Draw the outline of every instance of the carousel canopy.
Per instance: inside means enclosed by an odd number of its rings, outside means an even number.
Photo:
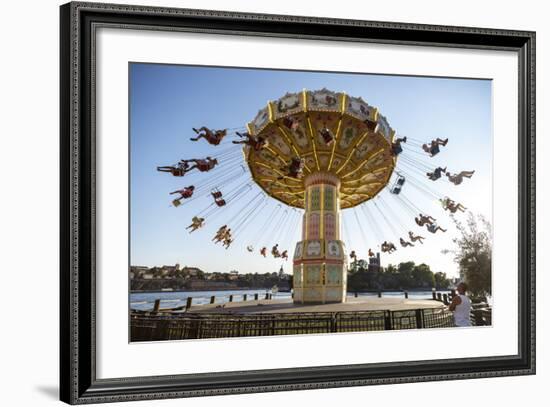
[[[342,209],[354,207],[376,196],[388,182],[396,164],[392,148],[392,143],[395,133],[378,109],[370,105],[360,97],[354,97],[325,89],[314,91],[304,91],[297,93],[288,93],[279,99],[268,103],[247,126],[249,134],[268,141],[268,146],[259,150],[246,146],[244,151],[253,179],[267,194],[288,205],[303,209],[304,180],[309,174],[324,172],[336,175],[341,181],[340,196]],[[289,175],[287,169],[292,159],[304,159],[303,176],[297,177]]]

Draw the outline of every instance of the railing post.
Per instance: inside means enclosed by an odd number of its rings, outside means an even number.
[[[378,291],[378,298],[381,298],[382,296],[382,292],[380,291]]]
[[[445,305],[448,305],[449,304],[448,297],[448,296],[445,292],[443,295],[443,301]]]
[[[232,293],[229,297],[229,302],[233,302],[233,296]]]
[[[441,302],[442,302],[442,295],[441,293],[437,293],[437,300]]]
[[[210,300],[210,304],[214,304],[215,302],[215,296],[213,296],[215,295],[211,296]]]
[[[265,294],[265,300],[268,300],[269,298],[269,294],[267,291]]]
[[[255,293],[254,296],[254,300],[256,300],[257,301],[259,296],[258,293]]]
[[[243,301],[247,301],[247,294],[243,294]]]
[[[423,328],[423,311],[422,309],[418,309],[416,310],[415,311],[416,321],[416,325],[417,329],[419,329]]]
[[[358,297],[358,293],[357,290],[354,294],[354,297],[357,298]]]
[[[436,294],[435,288],[433,289],[432,290],[432,299],[435,300],[437,299]]]
[[[160,309],[160,304],[161,300],[160,299],[156,299],[154,303],[153,313],[154,311],[154,313],[158,313]]]
[[[193,298],[192,297],[188,297],[186,301],[186,309],[192,308],[191,307]]]
[[[330,332],[333,333],[337,332],[337,321],[336,319],[337,313],[332,313],[331,316],[331,321]]]
[[[392,312],[390,311],[384,311],[384,329],[387,330],[391,330],[393,329],[392,324]]]
[[[405,300],[406,299],[408,299],[409,295],[408,296],[408,291],[404,291]]]

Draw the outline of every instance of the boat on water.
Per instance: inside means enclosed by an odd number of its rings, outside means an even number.
[[[164,292],[170,292],[174,291],[173,288],[162,288],[161,291]]]

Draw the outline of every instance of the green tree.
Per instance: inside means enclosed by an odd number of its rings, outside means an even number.
[[[492,250],[492,236],[491,225],[484,217],[480,215],[476,217],[470,212],[465,224],[459,221],[455,217],[452,218],[459,232],[460,236],[452,240],[456,246],[456,250],[449,250],[454,256],[455,263],[456,262],[474,300],[486,301],[486,297],[491,294],[491,272]]]
[[[398,274],[399,272],[398,280],[400,288],[405,289],[414,288],[414,283],[413,272],[415,265],[415,263],[411,261],[407,262],[401,263],[398,266]]]
[[[436,272],[434,275],[435,286],[438,290],[441,289],[448,289],[451,283],[450,279],[448,279],[446,273],[442,272]]]
[[[413,283],[415,288],[430,288],[435,286],[435,280],[434,275],[431,270],[429,266],[423,263],[419,265],[414,266],[412,273]]]

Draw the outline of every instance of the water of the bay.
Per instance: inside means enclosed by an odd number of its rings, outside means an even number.
[[[192,297],[193,305],[209,304],[212,296],[215,296],[215,304],[221,304],[229,301],[229,296],[233,294],[233,301],[238,302],[243,300],[243,295],[247,294],[247,300],[252,300],[257,293],[259,299],[264,299],[266,293],[272,293],[273,299],[291,299],[291,292],[279,292],[273,293],[269,290],[263,289],[255,290],[215,291],[173,291],[151,292],[135,292],[130,294],[130,308],[138,310],[152,310],[156,299],[161,299],[160,308],[173,308],[185,305],[188,297]],[[408,299],[432,299],[432,290],[426,290],[424,291],[412,291],[408,292]],[[404,297],[404,291],[387,291],[382,293],[382,297]],[[364,293],[358,293],[358,296],[370,296],[375,297],[379,294],[375,292],[366,292]],[[353,297],[354,293],[348,293],[348,297]],[[448,290],[440,293],[449,293]]]

